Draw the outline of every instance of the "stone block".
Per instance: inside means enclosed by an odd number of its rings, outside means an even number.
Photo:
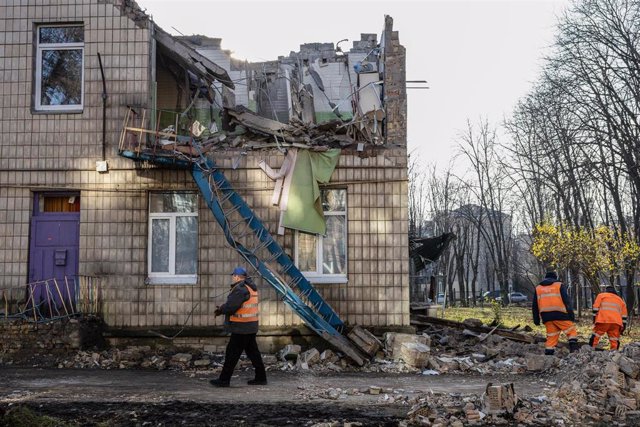
[[[605,364],[603,371],[604,375],[609,377],[612,378],[617,378],[620,371],[618,365],[613,362],[609,362]]]
[[[204,345],[203,350],[205,353],[209,353],[212,354],[217,352],[217,346],[215,345]]]
[[[526,357],[526,362],[527,370],[530,371],[537,372],[542,371],[546,369],[550,366],[550,357],[546,357],[542,355],[530,355]]]
[[[320,354],[320,359],[322,362],[333,363],[337,362],[339,358],[332,350],[328,349],[327,349]]]
[[[320,354],[319,352],[316,348],[312,348],[300,354],[298,358],[301,362],[305,363],[309,366],[312,366],[317,363],[320,362]]]
[[[377,395],[380,394],[381,390],[382,390],[381,387],[375,386],[370,386],[368,390],[369,394],[373,395]]]
[[[488,414],[496,415],[508,413],[512,414],[517,404],[518,400],[513,383],[494,385],[490,382],[487,386],[482,398],[484,407],[484,412]]]
[[[430,338],[425,335],[420,335],[400,333],[389,332],[384,334],[385,349],[390,358],[397,359],[401,359],[401,353],[402,345],[406,343],[416,343],[430,346]]]
[[[633,379],[637,378],[640,371],[640,367],[638,363],[627,357],[621,356],[617,361],[620,370],[628,376]]]
[[[419,343],[411,342],[402,344],[400,353],[402,360],[409,365],[418,368],[422,368],[427,366],[429,359],[430,353],[430,349],[427,345]]]
[[[171,359],[172,362],[177,363],[188,363],[192,360],[192,355],[188,353],[178,353],[174,355],[173,355]]]

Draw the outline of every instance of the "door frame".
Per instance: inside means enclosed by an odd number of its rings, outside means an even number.
[[[78,223],[78,234],[77,238],[78,248],[78,256],[74,268],[75,274],[79,275],[79,256],[80,236],[79,232],[80,218],[80,212],[40,212],[40,195],[55,196],[81,197],[80,191],[69,190],[65,191],[54,190],[50,191],[45,190],[43,191],[33,191],[33,207],[30,220],[29,229],[28,267],[27,270],[27,283],[32,283],[32,256],[36,238],[35,231],[35,224],[38,218],[55,221],[56,220],[66,220],[75,219]],[[80,204],[80,210],[82,210],[82,198]]]

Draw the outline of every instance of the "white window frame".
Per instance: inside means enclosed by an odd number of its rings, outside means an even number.
[[[316,271],[301,271],[304,276],[312,283],[323,284],[343,284],[348,282],[348,246],[345,252],[345,273],[341,274],[329,274],[323,273],[323,244],[324,236],[320,235],[316,235]],[[324,216],[343,216],[345,219],[345,224],[346,228],[344,237],[345,239],[345,245],[348,245],[348,232],[347,199],[345,199],[345,211],[323,211]],[[295,235],[295,264],[299,267],[299,240],[300,232],[296,230]],[[344,188],[327,188],[320,191],[327,190],[341,190],[348,191]]]
[[[198,217],[198,202],[196,202],[196,212],[159,212],[151,213],[149,205],[148,240],[148,277],[146,283],[154,285],[159,284],[181,284],[190,285],[197,284],[198,274],[175,274],[176,231],[176,217]],[[152,272],[152,244],[153,230],[152,226],[153,220],[163,220],[169,219],[169,272]],[[190,191],[174,191],[177,193],[184,193],[195,194],[197,199],[197,193]],[[148,195],[150,201],[153,192]]]
[[[85,64],[85,42],[59,43],[40,43],[40,28],[60,27],[64,28],[75,27],[80,27],[84,29],[84,24],[41,24],[36,27],[35,41],[36,45],[35,84],[35,92],[34,109],[39,112],[83,112],[85,91],[84,86]],[[81,48],[82,52],[81,75],[81,99],[80,104],[72,105],[41,105],[42,83],[42,53],[46,50],[76,50]]]

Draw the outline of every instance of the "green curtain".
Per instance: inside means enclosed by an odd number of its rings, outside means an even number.
[[[282,224],[285,227],[311,233],[324,235],[326,231],[326,224],[324,218],[320,193],[319,183],[328,183],[339,159],[340,149],[331,149],[324,152],[311,152],[307,150],[299,150],[293,172],[287,205]]]

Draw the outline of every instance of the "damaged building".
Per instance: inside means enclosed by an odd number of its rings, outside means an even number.
[[[261,341],[266,347],[276,337],[304,333],[303,322],[318,332],[311,308],[339,331],[345,325],[398,329],[409,326],[409,302],[405,54],[391,17],[385,17],[383,34],[364,34],[355,42],[301,44],[299,51],[268,62],[251,63],[233,58],[217,39],[200,36],[175,37],[160,29],[132,0],[84,0],[70,5],[47,0],[37,7],[9,1],[0,6],[1,60],[2,64],[0,128],[5,138],[0,145],[0,276],[5,315],[17,314],[37,320],[90,311],[103,317],[112,340],[180,333],[174,342],[201,345],[215,343],[223,321],[213,315],[229,287],[229,273],[237,264],[251,267],[260,290]],[[264,243],[248,249],[247,234]],[[271,256],[257,255],[266,246]],[[226,202],[231,209],[214,212]]]

